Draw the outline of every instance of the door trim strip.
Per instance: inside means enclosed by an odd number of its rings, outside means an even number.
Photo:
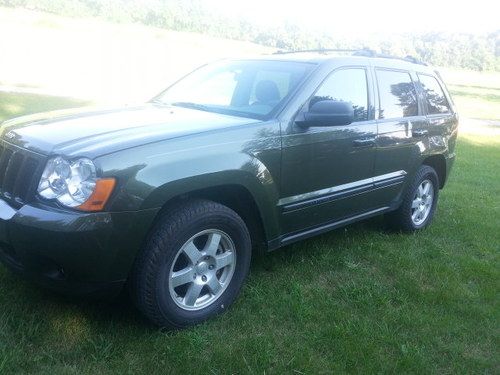
[[[393,172],[340,185],[311,192],[297,195],[285,198],[279,200],[278,205],[285,212],[291,211],[347,197],[351,195],[357,195],[374,189],[386,187],[401,183],[403,182],[407,172],[403,170]]]
[[[286,235],[281,238],[279,246],[287,245],[297,241],[330,231],[331,230],[354,222],[381,214],[390,210],[390,206],[385,206],[387,207],[382,207],[372,210],[356,215],[352,216],[339,220],[330,222],[316,227],[305,229],[305,230]]]

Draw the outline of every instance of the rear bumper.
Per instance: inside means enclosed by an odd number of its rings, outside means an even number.
[[[157,209],[132,212],[108,213],[83,213],[60,210],[41,205],[35,206],[26,205],[16,210],[0,199],[0,260],[12,271],[53,290],[73,294],[111,294],[119,291],[125,282],[138,251],[157,212]]]
[[[445,158],[446,164],[446,170],[445,181],[442,182],[441,187],[445,187],[444,186],[449,177],[449,175],[451,171],[455,161],[456,155],[457,154],[453,153],[446,156],[448,157]]]

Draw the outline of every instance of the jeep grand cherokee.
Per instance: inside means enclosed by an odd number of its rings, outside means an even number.
[[[144,105],[114,109],[53,112],[22,117],[5,122],[0,129],[0,258],[11,270],[54,289],[84,294],[117,292],[126,282],[139,309],[157,325],[180,327],[195,324],[227,309],[237,296],[249,269],[252,250],[259,246],[272,250],[356,221],[384,213],[392,226],[403,231],[417,231],[429,225],[435,213],[439,190],[443,188],[453,163],[458,120],[454,105],[439,75],[433,69],[412,59],[382,57],[364,50],[346,54],[321,52],[279,54],[244,60],[226,60],[201,67]]]

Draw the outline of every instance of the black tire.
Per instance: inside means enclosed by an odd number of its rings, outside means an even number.
[[[136,261],[131,276],[131,294],[139,310],[155,324],[162,327],[181,328],[197,324],[225,311],[236,299],[248,273],[251,259],[251,242],[249,233],[244,222],[234,211],[223,205],[210,201],[197,199],[188,201],[171,210],[158,220]],[[225,289],[213,303],[199,310],[193,311],[185,310],[177,304],[172,296],[169,288],[170,282],[169,274],[181,248],[194,236],[205,230],[215,229],[225,233],[232,241],[236,255],[234,269],[232,276]]]
[[[392,229],[407,232],[412,232],[426,228],[432,221],[437,206],[439,191],[439,180],[436,171],[431,167],[423,164],[418,170],[413,179],[413,180],[409,185],[404,194],[402,203],[399,208],[395,211],[388,213],[386,217],[388,224]],[[412,203],[416,196],[418,187],[426,180],[430,181],[432,183],[433,191],[433,200],[427,217],[420,223],[416,224],[412,219]]]

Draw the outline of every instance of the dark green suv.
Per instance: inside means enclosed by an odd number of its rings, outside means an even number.
[[[186,76],[147,104],[115,109],[55,112],[22,117],[5,122],[1,129],[0,154],[0,258],[10,269],[53,289],[85,294],[117,292],[127,283],[138,308],[157,325],[180,327],[198,323],[227,309],[236,298],[249,269],[252,250],[261,247],[269,251],[374,215],[385,214],[392,226],[404,231],[420,230],[430,224],[436,208],[439,190],[443,188],[453,162],[458,121],[452,100],[436,71],[411,59],[386,58],[367,51],[340,53],[315,52],[279,54],[246,60],[228,60],[207,65]]]

